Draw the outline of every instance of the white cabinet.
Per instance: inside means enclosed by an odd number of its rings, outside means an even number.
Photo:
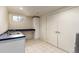
[[[58,34],[56,33],[58,30],[58,20],[56,19],[55,18],[53,15],[48,15],[47,18],[47,38],[48,42],[56,46],[57,48],[58,42],[58,37],[57,39]]]
[[[71,18],[72,17],[72,14],[68,12],[66,12],[66,14],[63,13],[57,14],[56,15],[49,15],[47,16],[47,38],[49,43],[53,44],[53,45],[55,45],[56,47],[58,47],[68,52],[74,52],[74,48],[75,48],[75,39],[77,38],[75,36],[76,35],[76,32],[75,32],[76,30],[74,31],[74,29],[76,27],[74,21],[77,21],[77,20],[75,20],[75,18]],[[68,13],[68,14],[67,14]],[[74,15],[75,16],[75,15]],[[75,26],[75,27],[74,26]]]
[[[45,30],[45,31],[46,35],[45,36],[45,34],[40,35],[45,37],[46,36],[46,40],[48,42],[56,46],[57,47],[58,47],[68,52],[75,52],[75,48],[76,34],[79,33],[79,7],[76,8],[74,8],[64,11],[65,12],[61,12],[54,14],[50,14],[45,17],[47,17],[46,20],[47,18],[46,25],[43,25],[42,26],[43,30],[42,28],[43,32]],[[42,24],[44,23],[43,19],[42,21]],[[45,26],[47,28],[45,29],[44,29]],[[42,17],[44,17],[43,15]]]
[[[40,27],[40,31],[41,31],[40,35],[40,39],[41,39],[47,42],[52,44],[57,47],[57,41],[58,43],[57,38],[58,35],[56,33],[58,25],[57,20],[54,20],[53,16],[51,15],[46,15],[42,17],[41,16]]]
[[[75,44],[76,38],[76,34],[79,33],[79,6],[78,8],[74,8],[61,13],[58,14],[61,16],[56,15],[56,16],[59,20],[59,28],[60,34],[58,39],[59,43],[59,47],[69,52],[75,52]]]
[[[68,14],[66,13],[64,14],[62,13],[59,18],[58,15],[56,15],[59,20],[59,29],[57,29],[61,32],[60,33],[58,37],[58,44],[59,42],[58,47],[63,49],[68,52],[74,52],[75,44],[75,39],[76,41],[75,35],[76,35],[74,31],[74,26],[72,26],[76,24],[72,21],[76,19],[71,18],[71,16],[73,15],[68,12]]]
[[[47,26],[46,27],[47,23],[47,18],[48,17],[45,16],[41,17],[40,22],[40,39],[41,39],[45,41],[47,41],[47,32],[46,34],[47,30],[46,32]]]
[[[25,51],[25,38],[16,38],[18,39],[14,39],[8,40],[0,41],[0,53],[24,53]]]

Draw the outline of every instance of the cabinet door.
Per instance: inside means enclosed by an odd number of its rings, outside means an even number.
[[[46,23],[47,19],[47,17],[46,16],[42,16],[40,20],[40,39],[45,40],[43,41],[47,41],[47,35],[46,31],[47,25],[46,27],[47,23],[46,25],[47,21]]]
[[[57,47],[57,41],[58,43],[57,36],[58,34],[55,32],[59,29],[57,29],[58,25],[58,22],[56,18],[55,20],[55,16],[51,15],[48,15],[47,18],[47,38],[48,42],[52,44]]]
[[[15,39],[3,41],[0,41],[0,53],[24,53],[25,51],[25,38],[18,38],[20,39]]]
[[[59,29],[60,33],[58,37],[58,47],[63,49],[68,52],[74,52],[75,38],[76,40],[75,36],[76,34],[74,30],[75,27],[73,26],[75,25],[74,20],[76,19],[72,18],[74,15],[72,13],[70,14],[69,12],[64,14],[63,13],[59,16],[56,17],[59,19]],[[72,15],[73,15],[73,16],[72,16]]]

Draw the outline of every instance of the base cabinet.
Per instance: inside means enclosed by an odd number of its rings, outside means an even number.
[[[0,53],[24,53],[25,51],[25,39],[23,38],[19,38],[21,39],[14,39],[10,40],[0,41]]]

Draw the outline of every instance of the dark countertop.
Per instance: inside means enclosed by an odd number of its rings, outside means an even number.
[[[24,38],[26,36],[20,32],[16,31],[14,32],[7,32],[1,35],[0,36],[0,41],[9,40],[20,38]]]
[[[7,31],[35,31],[35,29],[10,29]]]

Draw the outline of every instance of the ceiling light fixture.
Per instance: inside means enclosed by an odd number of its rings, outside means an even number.
[[[23,7],[18,8],[21,10],[23,10]]]

